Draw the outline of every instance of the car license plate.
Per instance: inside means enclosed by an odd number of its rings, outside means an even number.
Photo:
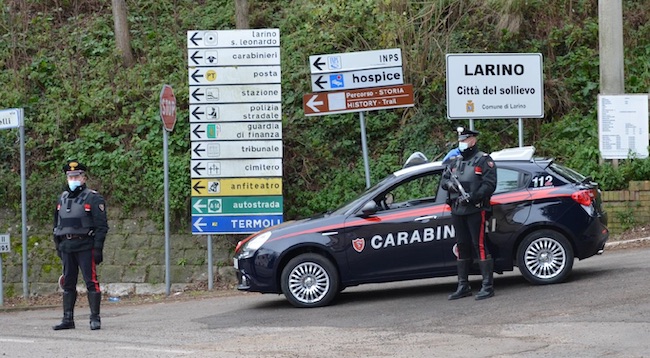
[[[233,258],[233,265],[235,269],[238,269],[238,260],[237,258]]]

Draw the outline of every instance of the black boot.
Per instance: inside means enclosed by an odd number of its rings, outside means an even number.
[[[62,321],[59,325],[53,326],[53,330],[75,329],[74,316],[74,308],[77,296],[77,291],[64,291],[63,296],[63,307],[64,313]]]
[[[465,297],[471,296],[472,294],[468,279],[469,272],[472,263],[472,259],[457,259],[458,281],[457,291],[448,296],[448,300],[453,300]]]
[[[475,298],[476,300],[480,300],[488,298],[494,296],[493,279],[493,259],[489,259],[485,260],[480,260],[479,263],[480,270],[483,278],[481,290],[477,294]]]
[[[90,316],[90,330],[96,330],[101,329],[100,309],[101,297],[101,292],[92,292],[88,291],[88,300],[91,313]]]

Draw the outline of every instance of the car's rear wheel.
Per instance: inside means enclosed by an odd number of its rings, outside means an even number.
[[[326,258],[321,255],[312,253],[302,254],[290,260],[282,271],[281,278],[281,286],[283,294],[292,305],[303,308],[327,306],[333,300],[339,291],[339,281],[336,267]]]
[[[573,248],[564,235],[552,230],[539,230],[526,236],[519,246],[517,254],[517,264],[520,271],[527,280],[534,284],[551,284],[561,282],[565,280],[571,272],[574,260]]]

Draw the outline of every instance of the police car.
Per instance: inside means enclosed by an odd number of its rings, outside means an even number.
[[[234,264],[238,278],[238,290],[282,294],[296,307],[316,307],[328,305],[346,287],[364,284],[456,275],[455,230],[451,222],[450,207],[446,204],[447,194],[439,185],[446,166],[440,162],[425,162],[415,165],[408,161],[403,168],[393,173],[352,201],[332,212],[308,219],[286,222],[259,232],[239,242],[235,251]],[[501,273],[518,268],[522,275],[533,284],[551,284],[564,281],[571,272],[575,258],[584,259],[601,253],[609,236],[606,213],[602,210],[599,186],[589,178],[550,159],[534,158],[534,147],[505,149],[491,154],[497,165],[497,186],[492,198],[493,212],[486,224],[490,251],[494,259],[494,272]],[[472,273],[479,272],[476,264]]]

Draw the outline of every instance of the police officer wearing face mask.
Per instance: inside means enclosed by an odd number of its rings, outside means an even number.
[[[441,184],[443,188],[448,191],[448,202],[451,207],[452,219],[457,240],[458,256],[457,262],[458,276],[458,289],[447,298],[453,300],[473,295],[468,279],[474,256],[478,259],[479,267],[483,278],[482,287],[474,299],[479,300],[494,296],[493,281],[493,261],[488,251],[485,230],[486,219],[491,213],[490,199],[496,187],[497,176],[496,165],[489,155],[478,150],[476,143],[479,132],[461,127],[457,128],[460,155],[450,161],[446,170]]]
[[[67,179],[67,186],[59,198],[54,215],[54,240],[57,252],[63,263],[63,319],[61,323],[53,327],[54,330],[75,329],[74,308],[77,296],[76,286],[80,269],[87,287],[90,312],[90,330],[97,330],[101,328],[100,311],[101,293],[96,271],[96,266],[103,261],[103,247],[108,228],[105,201],[99,193],[86,187],[86,166],[78,161],[69,161],[62,167]]]

